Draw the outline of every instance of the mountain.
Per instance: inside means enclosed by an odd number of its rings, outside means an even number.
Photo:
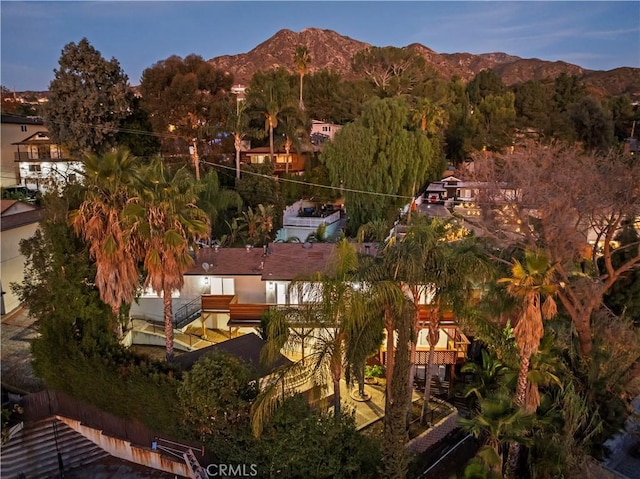
[[[555,78],[562,73],[578,76],[593,92],[603,96],[627,94],[640,97],[640,68],[625,67],[607,71],[588,70],[576,65],[560,61],[551,62],[538,59],[525,59],[500,52],[473,55],[469,53],[440,54],[421,44],[416,43],[402,47],[416,52],[424,57],[426,62],[447,79],[457,75],[467,82],[480,71],[491,68],[500,76],[507,86],[533,79]],[[321,69],[330,69],[349,79],[357,78],[351,67],[351,58],[358,52],[372,46],[372,45],[339,34],[331,30],[316,28],[307,28],[297,33],[287,29],[280,30],[273,36],[246,53],[216,57],[208,60],[214,67],[233,73],[236,83],[247,84],[255,72],[282,66],[293,72],[293,59],[295,48],[299,45],[304,45],[309,49],[312,61],[310,67],[311,73]]]

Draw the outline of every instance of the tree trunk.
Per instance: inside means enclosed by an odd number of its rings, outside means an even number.
[[[383,466],[383,477],[394,478],[406,478],[408,466],[408,460],[405,446],[408,440],[408,425],[406,421],[406,415],[408,398],[407,383],[406,379],[410,370],[410,364],[409,355],[411,330],[413,321],[410,317],[398,318],[398,342],[395,351],[395,361],[391,384],[393,391],[393,400],[387,399],[387,405],[384,418],[384,432],[382,440]],[[401,311],[399,315],[406,315]]]
[[[300,83],[299,88],[300,92],[299,97],[299,108],[304,111],[303,94],[303,74],[300,74]]]
[[[430,375],[433,363],[434,354],[435,350],[435,343],[430,343],[429,353],[428,360],[425,372],[425,386],[423,403],[421,415],[421,424],[424,425],[427,423],[427,419],[429,408],[429,403],[431,391],[431,375]]]
[[[526,403],[526,397],[528,381],[528,376],[530,361],[530,354],[526,354],[521,357],[521,363],[517,380],[517,386],[514,401],[515,407],[524,408]],[[506,476],[510,478],[517,478],[517,471],[520,458],[521,445],[515,441],[511,441],[509,445],[507,457],[507,467]]]
[[[386,378],[386,401],[387,403],[392,400],[392,392],[391,388],[394,366],[394,330],[390,312],[386,309],[385,314],[386,342],[386,362],[385,366],[386,370],[385,372]]]
[[[236,134],[234,139],[235,153],[236,178],[236,179],[240,179],[240,160],[241,140],[240,136]]]
[[[165,335],[166,357],[166,361],[172,361],[174,357],[174,343],[173,326],[172,303],[172,299],[171,290],[166,287],[163,291],[164,317]]]
[[[275,158],[274,145],[274,139],[273,137],[274,133],[274,129],[270,122],[269,131],[269,141],[271,160],[272,164],[275,169],[275,167],[276,162]]]

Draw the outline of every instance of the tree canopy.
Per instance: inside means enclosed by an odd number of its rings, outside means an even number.
[[[346,207],[349,212],[349,228],[355,232],[362,225],[370,221],[393,216],[398,207],[409,202],[411,197],[427,182],[436,179],[444,168],[443,160],[436,140],[428,138],[424,133],[413,128],[410,124],[410,113],[407,101],[402,98],[380,100],[376,98],[367,104],[361,116],[340,130],[332,143],[326,146],[320,158],[327,168],[333,185],[344,189]]]
[[[89,151],[101,152],[114,145],[114,138],[121,120],[128,116],[132,98],[128,83],[128,78],[114,57],[108,62],[84,37],[80,42],[67,44],[63,49],[59,62],[59,68],[54,71],[55,77],[49,85],[50,97],[45,109],[45,123],[54,142],[64,145],[73,152]]]

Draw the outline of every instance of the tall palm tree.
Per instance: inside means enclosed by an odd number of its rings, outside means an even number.
[[[145,182],[136,199],[127,205],[125,213],[131,222],[135,238],[142,255],[147,276],[144,286],[149,286],[163,298],[166,354],[167,361],[171,361],[174,355],[172,293],[181,289],[184,283],[184,273],[194,262],[190,252],[190,246],[197,247],[195,241],[206,238],[209,230],[209,223],[206,213],[196,206],[199,190],[190,173],[183,167],[173,174],[166,169],[161,159],[156,159],[145,172]]]
[[[440,337],[440,325],[443,309],[458,311],[463,308],[470,299],[476,284],[485,279],[488,272],[488,268],[482,256],[476,248],[476,241],[472,238],[466,238],[461,240],[449,241],[448,236],[457,238],[456,227],[446,222],[433,221],[428,227],[435,229],[439,239],[427,252],[424,266],[426,279],[430,286],[430,293],[433,297],[433,305],[428,320],[428,333],[429,351],[426,370],[430,372],[433,365],[435,349]],[[431,388],[430,378],[426,377],[424,396],[421,418],[421,422],[425,424],[427,419]]]
[[[275,163],[274,138],[274,132],[278,125],[280,117],[288,114],[292,114],[295,110],[291,96],[291,90],[284,75],[277,70],[266,74],[261,72],[257,73],[252,80],[252,84],[247,91],[247,100],[251,108],[264,117],[265,123],[265,132],[268,132],[269,138],[270,156],[274,165]]]
[[[202,180],[202,188],[198,195],[197,206],[208,215],[212,229],[213,229],[221,213],[230,208],[236,208],[239,212],[242,207],[242,199],[236,191],[231,189],[221,188],[218,175],[213,169],[203,175]]]
[[[309,51],[307,47],[299,44],[296,48],[294,55],[294,61],[296,69],[299,75],[299,106],[300,110],[304,110],[303,95],[303,79],[304,75],[308,72],[311,61],[311,56]]]
[[[556,292],[556,287],[552,282],[555,271],[555,266],[550,264],[548,255],[540,251],[526,251],[524,263],[514,259],[511,277],[499,279],[499,283],[505,283],[509,294],[520,302],[520,311],[517,325],[513,331],[520,358],[520,364],[514,401],[515,405],[523,408],[528,412],[535,412],[539,404],[539,396],[535,383],[529,383],[529,373],[532,355],[537,352],[544,333],[543,319],[551,319],[557,312],[557,306],[553,298]],[[520,445],[516,442],[512,442],[509,449],[509,463],[508,474],[513,477],[516,473],[520,452]]]
[[[250,124],[249,106],[245,99],[236,98],[235,101],[231,100],[226,107],[226,120],[225,122],[227,130],[233,135],[234,141],[235,157],[236,179],[239,179],[241,174],[240,162],[242,142],[248,136],[262,138],[262,130],[258,131],[254,130]]]
[[[129,227],[122,217],[123,210],[134,194],[134,188],[138,179],[136,165],[140,161],[123,148],[102,155],[88,154],[83,160],[86,192],[85,199],[77,210],[73,212],[70,219],[76,233],[88,243],[90,252],[97,266],[95,282],[99,290],[101,299],[111,307],[113,314],[117,319],[121,305],[132,302],[140,280],[137,262],[137,256]],[[115,328],[118,335],[122,332],[119,320]]]

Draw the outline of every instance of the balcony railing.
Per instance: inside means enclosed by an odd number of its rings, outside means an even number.
[[[303,217],[297,216],[285,216],[283,220],[283,226],[298,227],[303,227],[316,228],[322,224],[331,224],[340,220],[340,210],[333,213],[324,217],[320,216]]]

